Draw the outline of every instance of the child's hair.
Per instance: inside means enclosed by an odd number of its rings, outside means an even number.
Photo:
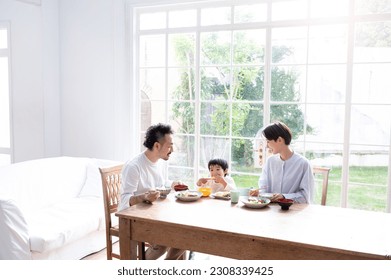
[[[208,170],[210,170],[210,167],[215,165],[219,165],[225,172],[228,168],[228,162],[226,160],[218,158],[214,159],[211,159],[208,163]],[[226,173],[225,176],[227,175]]]

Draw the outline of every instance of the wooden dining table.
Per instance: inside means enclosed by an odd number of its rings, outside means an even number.
[[[289,260],[293,259],[302,260],[321,259],[325,260],[350,259],[391,259],[391,213],[386,213],[327,206],[300,204],[293,204],[288,211],[282,209],[278,204],[272,203],[261,209],[247,208],[241,201],[245,197],[241,197],[238,204],[233,204],[229,201],[207,197],[191,202],[179,201],[172,192],[167,198],[158,200],[150,204],[141,203],[116,213],[119,219],[119,242],[121,259],[137,259],[137,243],[140,241],[231,258],[253,260],[260,259],[277,260]]]

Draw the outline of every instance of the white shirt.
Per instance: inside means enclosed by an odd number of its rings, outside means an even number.
[[[314,187],[314,179],[310,163],[306,158],[296,153],[294,153],[288,160],[284,161],[281,159],[279,154],[271,156],[267,159],[262,171],[262,175],[260,176],[258,184],[260,188],[267,187],[266,191],[272,193],[281,193],[285,198],[294,200],[300,203],[311,203],[313,199]]]
[[[133,160],[126,162],[122,170],[122,182],[120,192],[120,200],[119,204],[118,211],[125,209],[129,207],[129,200],[132,196],[144,193],[152,189],[155,189],[164,186],[165,182],[163,174],[163,168],[161,160],[155,163],[151,162],[146,156],[144,152],[133,159]]]
[[[212,193],[214,193],[220,191],[229,191],[235,189],[236,189],[236,185],[232,177],[228,176],[225,176],[224,179],[227,183],[227,185],[225,188],[221,183],[217,183],[213,180],[208,180],[207,184],[204,184],[208,186],[212,189]]]

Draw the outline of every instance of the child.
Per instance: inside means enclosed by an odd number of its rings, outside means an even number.
[[[228,164],[226,160],[222,159],[213,159],[208,162],[208,167],[210,174],[210,178],[200,178],[197,182],[197,186],[207,185],[207,186],[211,187],[213,193],[220,191],[229,191],[237,188],[232,177],[228,176]]]

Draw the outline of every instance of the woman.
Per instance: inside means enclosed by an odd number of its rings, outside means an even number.
[[[290,145],[292,138],[292,133],[288,126],[281,122],[276,122],[267,126],[262,133],[266,140],[268,149],[273,155],[267,159],[262,171],[262,174],[259,179],[258,185],[260,189],[265,189],[267,193],[272,193],[271,202],[276,201],[283,198],[292,199],[296,202],[301,203],[312,203],[314,188],[314,179],[310,163],[306,158],[296,153],[291,149]],[[249,195],[258,195],[260,190],[252,190]]]

